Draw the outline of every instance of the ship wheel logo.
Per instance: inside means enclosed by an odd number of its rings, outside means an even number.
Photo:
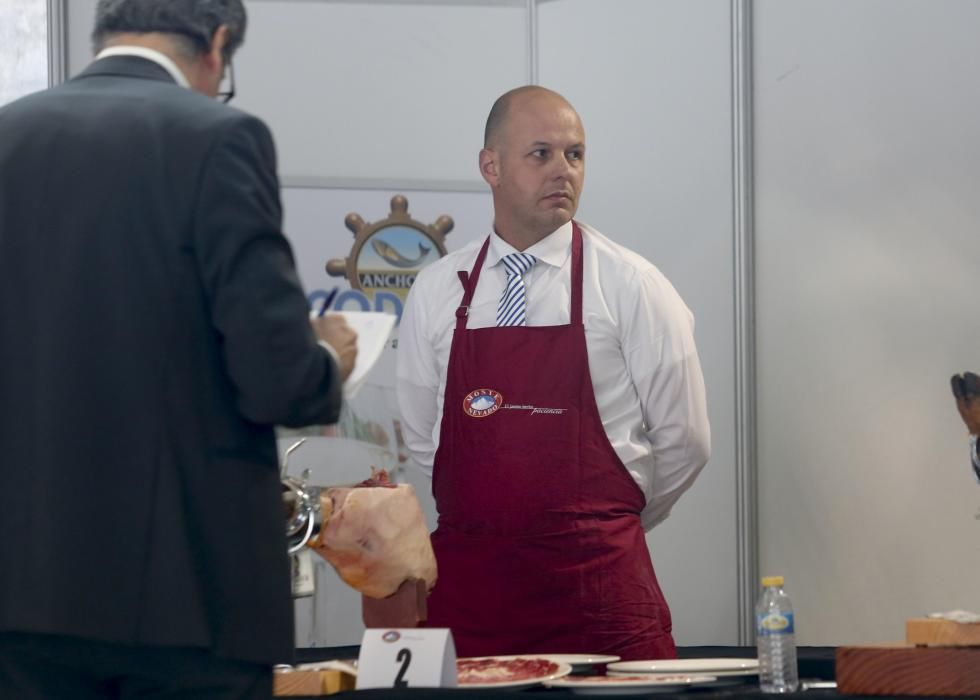
[[[395,195],[390,202],[391,211],[387,218],[374,222],[366,222],[356,213],[347,214],[344,225],[354,234],[355,240],[349,256],[344,259],[331,259],[326,264],[326,272],[332,277],[346,277],[353,289],[374,300],[375,308],[381,308],[385,300],[393,303],[399,311],[418,273],[422,268],[446,254],[445,237],[454,227],[453,219],[443,214],[432,224],[428,225],[411,218],[408,213],[408,199],[402,195]]]

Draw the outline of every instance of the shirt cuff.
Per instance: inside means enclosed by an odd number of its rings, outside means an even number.
[[[334,361],[335,365],[339,367],[339,356],[334,348],[327,342],[322,340],[318,340],[318,344],[324,348],[330,355]]]

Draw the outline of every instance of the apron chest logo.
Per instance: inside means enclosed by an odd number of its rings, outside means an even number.
[[[469,417],[480,418],[488,416],[496,412],[503,404],[503,398],[501,394],[495,390],[483,388],[475,390],[471,392],[464,398],[463,405],[463,410]]]

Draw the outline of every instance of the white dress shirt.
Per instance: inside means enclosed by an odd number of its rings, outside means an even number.
[[[155,62],[163,68],[172,76],[176,83],[182,87],[190,89],[190,84],[186,77],[174,61],[163,53],[146,47],[125,45],[118,45],[104,49],[96,56],[95,60],[111,56],[137,56]]]
[[[600,417],[611,445],[648,500],[641,519],[646,530],[665,519],[676,500],[690,487],[710,455],[710,435],[704,384],[693,335],[694,318],[672,285],[654,265],[581,222],[583,237],[583,313],[591,377]],[[400,323],[397,359],[397,391],[406,447],[423,470],[430,475],[439,440],[448,364],[457,308],[464,292],[456,271],[471,271],[483,239],[451,253],[421,271],[410,291]],[[562,325],[570,322],[571,222],[525,251],[539,259],[525,276],[528,326]],[[499,300],[507,281],[501,257],[517,251],[494,233],[468,315],[468,328],[494,327]]]

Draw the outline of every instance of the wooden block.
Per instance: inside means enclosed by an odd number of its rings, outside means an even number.
[[[362,619],[366,628],[414,628],[420,626],[427,618],[427,583],[421,579],[405,580],[394,594],[382,599],[377,599],[362,595]]]
[[[925,618],[909,618],[906,623],[906,642],[913,645],[934,646],[980,646],[980,623],[961,623],[948,620]]]
[[[356,683],[356,677],[352,675],[339,671],[321,671],[321,690],[323,694],[328,695],[350,690],[354,690]]]
[[[980,696],[980,647],[930,647],[902,645],[881,645],[879,646],[839,647],[836,652],[836,677],[839,693],[843,695],[917,695]]]
[[[355,676],[335,670],[295,670],[291,671],[274,672],[273,696],[315,696],[328,695],[354,689],[356,680]]]
[[[319,671],[276,671],[273,677],[273,696],[308,696],[321,694],[321,680]]]

